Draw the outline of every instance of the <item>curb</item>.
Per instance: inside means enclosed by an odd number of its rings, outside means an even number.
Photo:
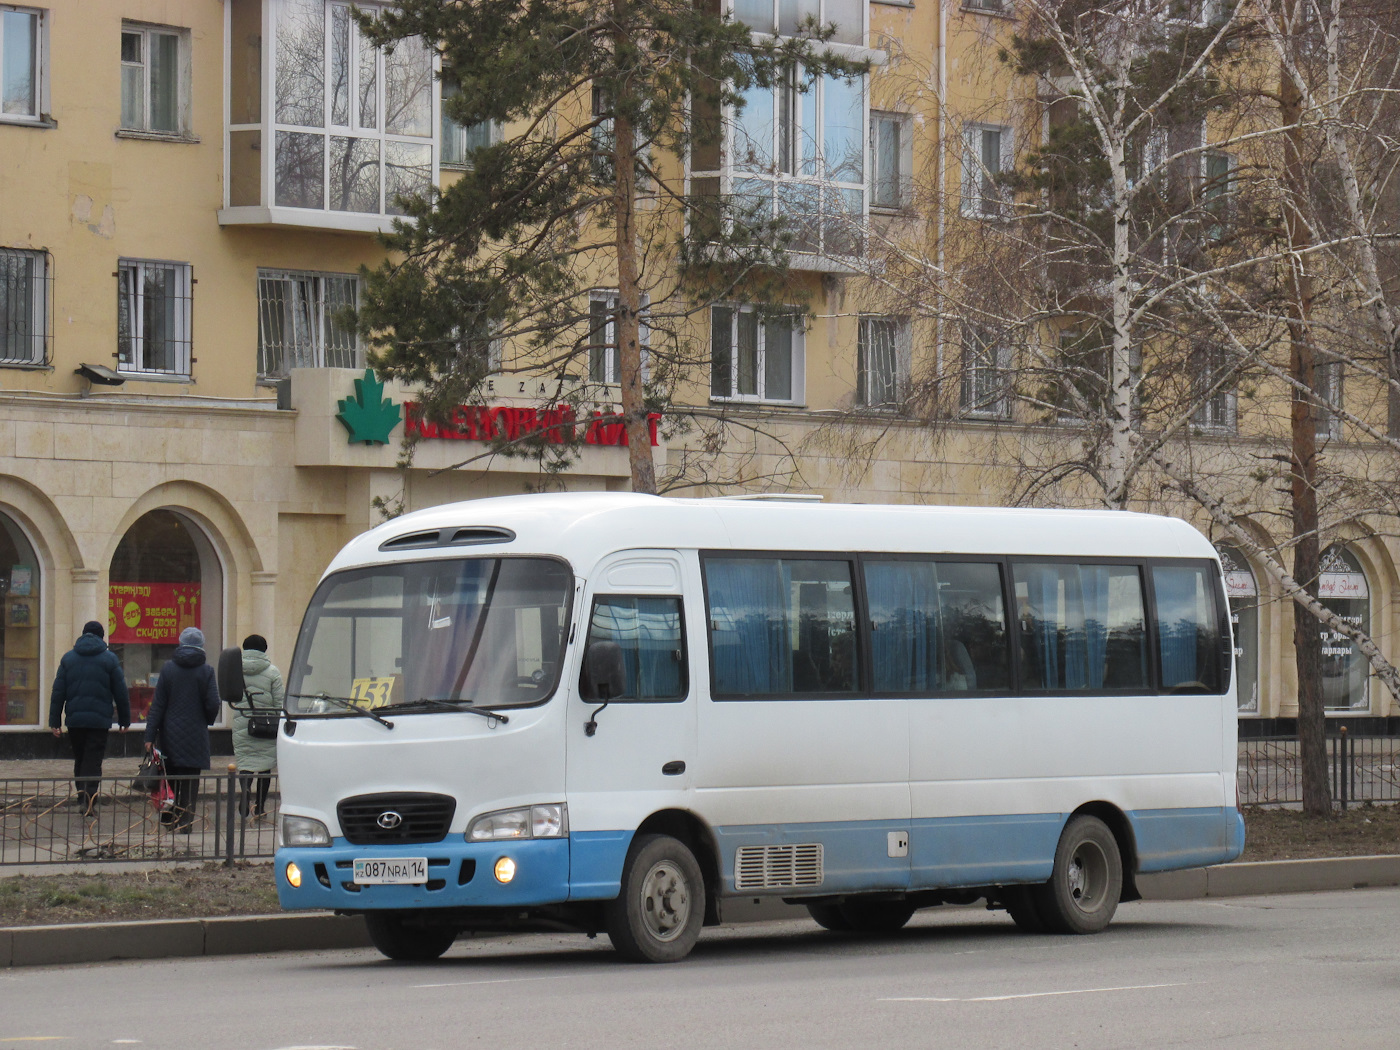
[[[162,920],[0,928],[0,968],[100,962],[114,960],[255,954],[279,951],[311,951],[370,947],[369,936],[361,918],[318,913],[198,919]],[[1317,892],[1400,885],[1400,855],[1243,863],[1139,875],[1137,883],[1144,900],[1175,900]],[[731,924],[808,918],[804,908],[775,900],[744,898],[725,902],[725,923]]]

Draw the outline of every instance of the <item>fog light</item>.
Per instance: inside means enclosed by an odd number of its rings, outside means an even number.
[[[494,873],[496,879],[503,884],[511,882],[516,872],[516,864],[510,857],[502,857],[495,862]]]
[[[294,888],[299,888],[301,884],[302,874],[297,864],[290,862],[286,866],[285,873],[288,883]]]

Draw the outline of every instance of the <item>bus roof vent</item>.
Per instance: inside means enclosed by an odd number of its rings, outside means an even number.
[[[384,551],[424,548],[436,546],[440,544],[440,530],[432,530],[412,533],[399,536],[386,540],[379,545],[379,550]]]
[[[516,535],[512,530],[499,527],[469,527],[452,530],[451,537],[446,542],[452,545],[462,545],[496,543],[505,543],[513,541]]]
[[[379,551],[390,551],[418,549],[437,547],[510,542],[515,539],[515,533],[509,529],[497,527],[462,527],[420,531],[391,538],[379,544]]]

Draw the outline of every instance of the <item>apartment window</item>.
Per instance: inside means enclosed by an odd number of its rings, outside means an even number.
[[[44,76],[44,36],[43,11],[36,9],[6,6],[0,6],[0,120],[25,121],[39,121],[42,111],[42,92]]]
[[[293,368],[329,367],[356,368],[364,367],[352,319],[345,315],[357,306],[358,280],[355,275],[259,270],[259,374],[265,377],[285,376]]]
[[[745,94],[746,105],[733,114],[729,165],[732,189],[758,223],[781,219],[786,222],[792,251],[831,255],[853,255],[861,249],[859,233],[866,211],[867,118],[864,77],[849,81],[833,76],[814,78],[797,66],[769,87],[752,86]]]
[[[590,292],[589,311],[588,358],[589,380],[596,383],[620,383],[620,363],[616,330],[616,315],[619,303],[617,292],[610,290],[594,290]],[[643,318],[639,326],[639,338],[642,345],[643,378],[645,378],[649,330]],[[643,297],[643,312],[648,301]]]
[[[348,213],[403,214],[399,198],[427,195],[434,175],[434,77],[432,53],[416,38],[399,41],[390,52],[371,46],[351,17],[352,4],[322,0],[280,0],[272,9],[273,104],[271,193],[276,206]],[[236,153],[246,135],[260,135],[264,130],[259,124],[234,125],[229,129]],[[363,3],[352,5],[362,12],[377,13],[383,6]]]
[[[1008,9],[1010,0],[963,0],[963,7],[970,10],[991,13],[1005,13]]]
[[[1340,360],[1320,355],[1315,365],[1315,380],[1313,388],[1318,400],[1316,407],[1316,433],[1319,438],[1340,439],[1342,418],[1339,413],[1344,395],[1344,379],[1343,366]]]
[[[1206,236],[1211,240],[1219,240],[1224,234],[1224,224],[1227,218],[1232,190],[1234,159],[1230,154],[1215,152],[1206,152],[1203,158],[1203,181],[1200,194],[1203,207],[1208,218]]]
[[[491,145],[497,140],[499,129],[492,121],[484,121],[469,125],[458,124],[448,113],[445,103],[441,113],[441,164],[462,167],[471,167],[473,152]],[[444,78],[442,85],[442,97],[445,102],[458,94],[460,89],[455,82]]]
[[[910,207],[912,194],[912,119],[909,114],[871,112],[871,208],[900,209]]]
[[[1009,400],[1007,396],[1007,372],[1009,368],[1009,350],[991,329],[980,326],[968,326],[963,334],[961,399],[963,410],[969,415],[993,418],[1005,418],[1009,413]]]
[[[1199,349],[1191,355],[1191,372],[1194,385],[1194,399],[1200,401],[1192,420],[1199,427],[1206,430],[1229,432],[1235,430],[1237,415],[1237,401],[1236,384],[1233,377],[1233,364],[1229,355],[1216,346],[1210,346]]]
[[[184,133],[187,129],[188,74],[184,57],[187,52],[186,31],[163,28],[124,24],[121,33],[121,127],[126,130],[175,135]]]
[[[962,197],[963,213],[969,216],[992,218],[1003,217],[1008,214],[1009,192],[997,182],[998,177],[1012,169],[1012,136],[1010,127],[978,124],[970,124],[964,128],[964,155]]]
[[[735,20],[745,23],[758,32],[782,36],[797,36],[806,26],[834,24],[833,42],[860,45],[865,41],[866,3],[862,0],[733,0],[733,12]]]
[[[859,404],[872,408],[891,409],[899,407],[908,383],[909,322],[903,317],[860,317],[858,336],[858,363],[857,399]]]
[[[184,263],[136,260],[120,260],[118,272],[118,369],[123,372],[178,376],[189,376],[191,363],[191,267]]]
[[[715,306],[712,310],[711,398],[753,401],[794,402],[800,400],[802,383],[803,333],[798,317],[791,314],[762,314],[752,306]]]
[[[52,328],[51,261],[48,252],[0,248],[0,364],[41,364],[47,361]]]

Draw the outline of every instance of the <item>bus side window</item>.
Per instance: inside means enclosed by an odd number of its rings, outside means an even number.
[[[1152,567],[1156,612],[1156,633],[1160,652],[1163,689],[1169,692],[1186,693],[1223,693],[1220,671],[1220,643],[1218,621],[1214,605],[1215,586],[1212,574],[1203,566],[1159,566]]]
[[[608,595],[595,598],[587,639],[589,644],[599,641],[616,642],[622,650],[627,679],[626,693],[614,701],[680,701],[689,692],[680,597]]]
[[[1014,577],[1020,635],[1022,684],[1030,690],[1072,691],[1078,693],[1147,688],[1147,657],[1141,577],[1137,565],[1050,563],[1016,563]]]

